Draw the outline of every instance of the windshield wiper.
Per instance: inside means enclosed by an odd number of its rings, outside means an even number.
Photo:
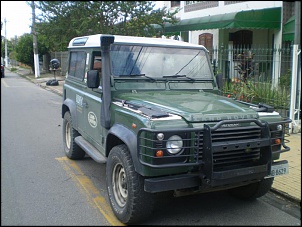
[[[183,77],[188,79],[192,81],[194,81],[196,80],[190,77],[185,76],[187,75],[180,75],[174,74],[176,75],[167,75],[162,77],[165,78],[179,78]]]
[[[128,75],[118,75],[121,77],[132,77],[130,78],[138,77],[142,77],[142,76],[149,79],[153,81],[156,81],[156,79],[145,75],[146,74],[132,74]]]

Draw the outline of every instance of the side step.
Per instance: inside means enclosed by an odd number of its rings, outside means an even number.
[[[77,136],[75,139],[76,144],[80,146],[89,156],[97,162],[100,163],[105,163],[107,162],[107,158],[104,156],[93,146],[86,140],[81,136]]]

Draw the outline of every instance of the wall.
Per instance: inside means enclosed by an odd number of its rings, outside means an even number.
[[[208,8],[189,12],[185,12],[185,1],[181,1],[181,7],[180,16],[181,20],[194,18],[212,15],[216,15],[220,14],[236,12],[250,10],[254,9],[254,10],[258,9],[271,8],[278,7],[282,7],[282,1],[245,1],[241,3],[232,4],[226,5],[225,6],[224,1],[219,1],[219,3],[218,7]],[[197,5],[200,3],[196,3],[193,5]]]

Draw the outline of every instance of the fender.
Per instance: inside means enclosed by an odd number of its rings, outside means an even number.
[[[73,120],[73,124],[75,129],[77,130],[78,126],[77,119],[76,121],[77,117],[76,105],[74,101],[68,98],[66,99],[65,99],[62,105],[62,118],[64,118],[64,115],[67,110],[67,108],[68,108],[71,114],[71,116]]]
[[[110,138],[110,135],[113,135],[120,139],[120,140],[124,142],[125,146],[126,144],[130,152],[133,162],[134,167],[137,173],[138,172],[140,175],[142,172],[142,166],[139,161],[138,159],[137,148],[137,137],[134,132],[123,125],[119,124],[116,124],[112,126],[108,132],[108,134],[106,142],[106,153],[108,152],[109,154],[110,141],[108,141],[108,138]],[[108,154],[105,155],[108,156]]]

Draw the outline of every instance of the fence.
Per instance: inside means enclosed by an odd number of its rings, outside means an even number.
[[[292,49],[289,45],[288,47],[278,48],[266,48],[262,47],[256,48],[213,48],[210,52],[211,59],[213,63],[214,75],[222,75],[223,87],[222,89],[223,95],[251,103],[257,104],[261,102],[271,105],[285,117],[289,117],[291,86]]]

